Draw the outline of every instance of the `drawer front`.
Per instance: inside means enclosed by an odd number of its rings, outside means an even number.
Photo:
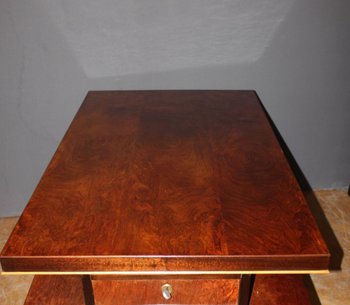
[[[95,305],[124,305],[157,304],[194,304],[198,305],[202,304],[221,305],[227,304],[238,305],[238,299],[240,279],[158,279],[139,279],[137,280],[92,280],[92,284],[95,302]]]

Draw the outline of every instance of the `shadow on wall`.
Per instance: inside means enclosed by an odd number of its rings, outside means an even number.
[[[323,238],[329,250],[331,257],[330,256],[329,269],[332,271],[340,271],[344,255],[344,251],[341,246],[318,200],[309,183],[292,154],[288,146],[279,132],[276,126],[264,107],[262,104],[262,106],[272,127],[276,137],[297,180],[303,192],[305,198],[321,232]],[[321,305],[321,303],[310,275],[304,275],[303,277],[304,283],[308,290],[310,299],[313,305]]]
[[[273,121],[267,112],[263,105],[262,106],[271,125],[279,143],[294,174],[304,194],[306,200],[311,210],[331,255],[329,265],[329,269],[333,271],[337,271],[341,270],[341,266],[344,255],[344,252],[318,200],[309,183],[292,154],[288,146],[282,137]],[[310,291],[315,291],[312,295],[314,299],[317,295],[311,281],[309,275],[305,280]]]

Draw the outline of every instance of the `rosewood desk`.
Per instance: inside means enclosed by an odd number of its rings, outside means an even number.
[[[287,304],[309,304],[299,274],[327,272],[329,257],[328,250],[255,92],[251,91],[98,91],[89,92],[53,157],[12,233],[1,254],[1,262],[4,274],[37,274],[25,304],[84,304],[88,305],[135,304],[248,304],[251,295],[251,304],[265,304],[276,305],[282,300]],[[257,275],[253,287],[250,275]]]

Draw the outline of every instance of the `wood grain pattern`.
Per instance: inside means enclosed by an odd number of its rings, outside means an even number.
[[[167,280],[105,280],[92,281],[94,292],[95,305],[128,305],[151,304],[194,304],[198,305],[203,304],[222,304],[220,305],[228,304],[237,305],[240,279],[199,279],[189,280],[173,279]],[[171,299],[165,300],[162,295],[161,288],[165,284],[170,284],[173,290]]]
[[[327,269],[329,254],[307,205],[262,109],[254,91],[131,91],[125,92],[90,92],[85,100],[58,148],[1,254],[1,263],[5,271],[110,271],[127,270],[131,271],[150,270],[298,270]]]
[[[306,289],[302,275],[257,275],[255,279],[253,290],[250,301],[250,305],[312,305],[319,305],[319,303],[315,303],[310,296],[310,292]]]
[[[316,305],[310,301],[309,293],[303,282],[303,277],[299,275],[279,275],[275,276],[265,275],[257,275],[255,279],[252,296],[249,305]],[[84,299],[81,278],[80,276],[59,276],[35,276],[33,283],[28,295],[25,305],[83,305]]]
[[[26,298],[25,305],[86,305],[85,302],[83,288],[82,276],[38,276],[37,274],[34,278],[30,289]]]

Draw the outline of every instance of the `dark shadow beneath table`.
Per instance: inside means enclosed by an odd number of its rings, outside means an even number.
[[[300,168],[297,162],[291,152],[288,146],[281,135],[276,126],[263,105],[260,101],[262,107],[277,139],[295,176],[300,187],[303,192],[306,199],[308,203],[310,209],[315,218],[322,235],[331,255],[330,259],[329,268],[331,270],[341,270],[341,264],[344,256],[344,252],[329,222],[326,217],[324,212],[313,191],[310,184]]]

